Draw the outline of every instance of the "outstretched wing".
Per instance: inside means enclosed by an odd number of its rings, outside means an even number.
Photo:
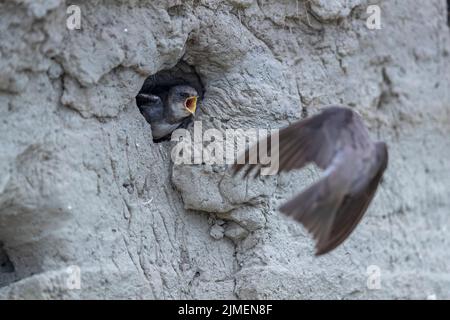
[[[322,255],[334,249],[347,239],[356,227],[362,218],[373,198],[375,194],[384,172],[387,166],[388,158],[387,150],[384,152],[378,153],[376,170],[375,176],[370,170],[365,176],[361,177],[361,179],[369,179],[365,188],[360,189],[357,193],[347,195],[338,210],[334,219],[329,235],[325,238],[318,238],[316,246],[316,255]],[[367,178],[373,176],[372,180]],[[307,222],[303,222],[298,220],[304,224]]]
[[[271,150],[271,160],[275,161],[279,156],[279,170],[285,171],[304,167],[308,162],[313,162],[323,169],[328,169],[324,177],[281,207],[280,211],[302,224],[312,235],[316,241],[316,255],[320,255],[331,251],[344,241],[351,233],[359,222],[366,211],[375,193],[387,164],[387,150],[384,144],[375,145],[371,142],[366,128],[360,117],[348,108],[338,107],[330,107],[323,112],[308,119],[292,124],[279,132],[279,150]],[[257,150],[257,144],[246,151],[239,159],[241,163],[245,160],[245,164],[234,164],[235,173],[245,168],[245,176],[253,170],[262,168],[260,164],[248,164],[249,155]]]
[[[323,178],[282,206],[281,205],[280,211],[303,225],[312,235],[316,242],[316,255],[321,255],[327,253],[335,248],[345,241],[358,224],[366,211],[376,191],[382,176],[385,169],[385,165],[381,165],[373,178],[361,177],[361,179],[368,179],[366,185],[355,194],[348,193],[349,189],[344,176],[339,176],[339,174],[332,174]],[[387,158],[383,160],[387,162]]]
[[[315,162],[321,169],[326,169],[332,161],[338,151],[347,146],[354,146],[355,148],[369,141],[369,137],[365,129],[359,122],[361,122],[358,115],[349,109],[344,107],[330,107],[319,114],[307,119],[294,123],[279,131],[279,142],[277,150],[270,150],[271,142],[267,144],[272,162],[278,161],[279,165],[271,165],[281,171],[288,171],[294,169],[301,168],[311,162]],[[261,167],[261,163],[251,164],[248,163],[249,157],[251,153],[257,154],[258,142],[239,156],[237,163],[233,166],[235,174],[246,167],[245,176],[255,169],[259,172]]]
[[[351,162],[352,154],[335,157],[337,164],[333,163],[333,170],[323,178],[282,206],[279,210],[302,224],[313,236],[316,241],[316,255],[322,255],[332,250],[341,244],[351,233],[356,227],[366,211],[375,194],[383,174],[387,166],[388,158],[387,147],[382,143],[378,143],[374,149],[371,165],[365,161]],[[359,172],[355,177],[349,177],[348,172],[353,168]]]

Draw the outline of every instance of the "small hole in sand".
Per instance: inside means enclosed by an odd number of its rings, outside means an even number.
[[[161,70],[155,74],[148,76],[143,85],[136,98],[136,104],[140,112],[148,123],[154,123],[155,127],[152,128],[153,140],[156,143],[170,140],[171,133],[178,128],[186,128],[192,121],[194,117],[189,114],[183,114],[177,115],[167,111],[167,101],[176,101],[176,99],[168,100],[168,94],[170,89],[177,86],[189,86],[195,90],[190,89],[186,92],[181,91],[179,98],[189,100],[184,105],[190,112],[195,113],[196,119],[199,113],[197,105],[202,99],[204,95],[204,88],[200,78],[193,67],[181,60],[177,65],[170,69]],[[197,91],[197,98],[190,100],[190,96],[194,95]],[[158,111],[163,109],[164,112]]]

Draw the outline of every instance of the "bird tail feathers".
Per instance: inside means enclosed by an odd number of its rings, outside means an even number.
[[[343,200],[346,192],[344,185],[337,175],[326,175],[326,176],[280,207],[281,212],[299,222],[311,233],[319,245],[325,239],[329,238],[337,212]]]

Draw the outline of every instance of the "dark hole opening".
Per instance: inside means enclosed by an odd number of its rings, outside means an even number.
[[[11,262],[7,253],[3,247],[3,243],[0,242],[0,273],[13,273],[15,270],[13,263]]]
[[[161,70],[155,74],[151,75],[145,80],[143,85],[136,98],[136,104],[145,120],[152,125],[153,142],[157,143],[170,140],[171,133],[178,128],[187,128],[192,121],[194,116],[198,116],[199,110],[198,105],[204,97],[204,87],[199,76],[193,67],[189,65],[184,61],[180,61],[177,65],[170,69]],[[171,99],[169,99],[169,90],[175,87],[179,88],[177,95],[173,94]],[[196,102],[196,108],[192,104],[192,98],[193,94],[197,97]],[[190,110],[184,110],[185,107]]]

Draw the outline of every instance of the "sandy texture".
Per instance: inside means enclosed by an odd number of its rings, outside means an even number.
[[[368,0],[254,1],[248,0],[154,1],[80,1],[82,30],[66,29],[66,1],[15,1],[0,4],[0,212],[0,298],[335,298],[450,298],[450,176],[450,30],[446,22],[446,0],[378,1],[381,8],[381,30],[369,30],[366,26]],[[302,228],[277,213],[278,204],[321,175],[311,167],[292,175],[240,182],[232,179],[224,167],[170,165],[171,143],[153,144],[150,129],[133,101],[147,75],[175,66],[181,58],[197,69],[206,90],[199,117],[205,128],[276,128],[318,111],[318,106],[331,103],[350,105],[363,115],[374,138],[386,141],[390,148],[390,164],[381,188],[361,224],[345,244],[325,257],[313,258],[313,243]],[[381,270],[381,290],[369,290],[366,269],[373,264]],[[68,268],[77,265],[81,272],[81,290],[67,285]]]

